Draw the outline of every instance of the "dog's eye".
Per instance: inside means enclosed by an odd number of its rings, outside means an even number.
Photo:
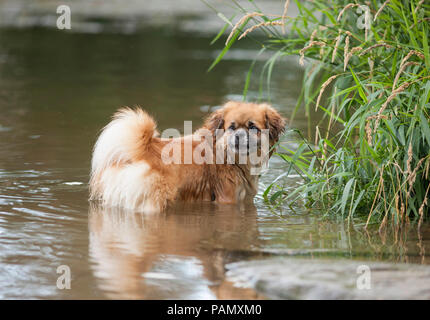
[[[259,129],[254,123],[250,121],[248,124],[248,128],[252,130],[256,130],[258,131]]]
[[[228,129],[233,130],[235,130],[235,125],[233,122],[229,127]]]

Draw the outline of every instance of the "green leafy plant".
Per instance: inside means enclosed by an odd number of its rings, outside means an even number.
[[[288,173],[294,169],[305,181],[292,193],[287,194],[278,180],[271,184],[262,196],[270,203],[284,203],[304,199],[307,206],[315,206],[331,214],[337,213],[349,219],[359,214],[368,214],[367,222],[378,221],[384,226],[390,219],[397,224],[408,223],[413,216],[421,221],[428,212],[430,152],[430,71],[429,35],[430,3],[422,0],[354,1],[294,1],[299,13],[294,17],[287,16],[290,0],[286,0],[283,14],[263,14],[256,6],[253,12],[246,10],[236,1],[232,1],[242,12],[242,17],[234,24],[219,13],[226,22],[226,30],[230,30],[224,49],[211,67],[215,66],[229,49],[239,40],[253,35],[263,50],[273,52],[272,57],[266,61],[262,73],[266,75],[269,85],[274,63],[284,55],[298,55],[300,64],[306,64],[303,88],[292,116],[301,108],[305,108],[306,116],[311,117],[314,110],[319,109],[325,114],[324,120],[315,129],[315,143],[311,143],[304,138],[297,149],[291,150],[281,145],[278,154],[287,164]],[[245,99],[253,67],[253,62],[245,82],[244,95]],[[264,32],[257,36],[258,30]],[[233,25],[231,31],[227,25]]]

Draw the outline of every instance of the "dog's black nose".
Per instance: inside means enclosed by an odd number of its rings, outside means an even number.
[[[240,129],[236,131],[234,135],[234,144],[236,148],[237,149],[239,149],[241,147],[246,147],[248,139],[246,130]]]
[[[238,148],[240,143],[240,139],[239,135],[235,135],[235,147]]]

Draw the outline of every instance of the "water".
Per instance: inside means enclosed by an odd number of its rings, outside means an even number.
[[[420,239],[413,227],[399,235],[390,232],[379,235],[373,228],[368,235],[362,228],[363,221],[359,220],[350,225],[340,221],[321,219],[321,212],[312,212],[297,204],[290,208],[271,211],[258,196],[251,207],[205,204],[179,204],[164,214],[150,216],[89,206],[87,185],[92,147],[99,131],[119,106],[140,104],[158,119],[160,129],[183,128],[183,120],[191,120],[196,129],[210,108],[221,104],[227,99],[240,98],[247,70],[257,51],[252,43],[244,43],[210,73],[205,72],[223,45],[209,46],[210,36],[176,32],[165,28],[145,30],[131,34],[85,34],[61,32],[45,29],[0,29],[0,298],[41,298],[70,299],[107,298],[252,299],[265,297],[250,288],[238,288],[225,277],[225,266],[233,262],[284,256],[326,257],[335,260],[355,259],[426,263],[425,248],[429,243],[429,225],[425,223]],[[293,58],[278,64],[272,84],[272,103],[287,116],[291,114],[300,89],[302,71]],[[72,289],[57,290],[57,266],[70,266],[72,276]],[[280,170],[272,170],[262,178],[260,191],[279,174]],[[307,125],[304,115],[299,113],[292,126],[306,131]],[[256,80],[251,86],[249,94],[252,99],[259,96]],[[300,181],[292,176],[286,187],[293,190]],[[270,165],[275,169],[283,164],[274,158]],[[287,137],[287,143],[292,143],[293,137]]]

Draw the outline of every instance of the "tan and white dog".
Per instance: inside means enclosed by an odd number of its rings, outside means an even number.
[[[108,206],[117,206],[144,212],[161,212],[171,203],[178,200],[189,201],[212,201],[220,203],[235,203],[252,200],[257,191],[258,175],[252,173],[252,167],[263,165],[273,152],[272,148],[278,140],[285,127],[285,121],[276,110],[267,104],[259,104],[230,101],[209,116],[202,127],[191,135],[171,139],[159,137],[155,122],[146,112],[139,108],[134,109],[126,108],[121,109],[114,115],[113,119],[102,131],[95,145],[93,154],[90,184],[90,200],[98,200]],[[265,157],[262,151],[263,133],[267,133],[269,148]],[[251,150],[260,156],[260,163],[251,163]],[[199,159],[193,157],[197,152]],[[209,133],[214,139],[208,137]]]

